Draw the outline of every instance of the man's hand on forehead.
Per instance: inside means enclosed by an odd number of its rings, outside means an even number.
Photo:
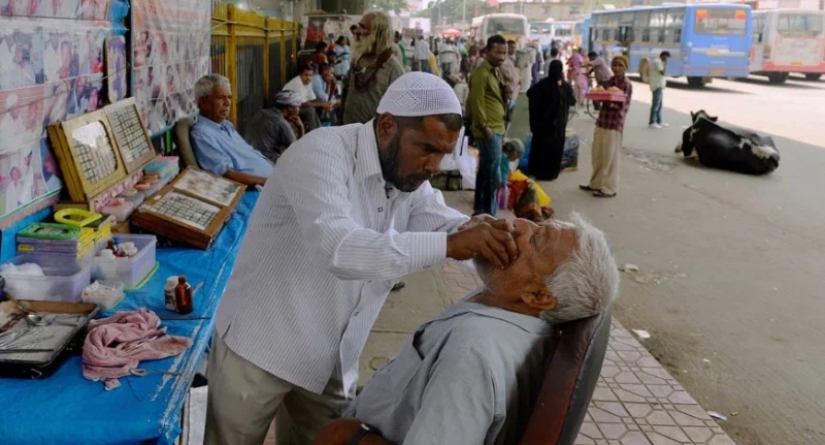
[[[512,222],[502,219],[497,219],[489,215],[478,215],[460,227],[457,232],[448,236],[447,243],[447,257],[459,260],[468,260],[480,257],[484,258],[496,267],[504,269],[518,258],[518,249],[513,236],[515,229]]]
[[[466,223],[460,226],[458,231],[474,227],[482,223],[486,223],[496,229],[505,231],[512,234],[515,230],[512,222],[505,219],[496,218],[488,214],[481,214],[473,217]]]

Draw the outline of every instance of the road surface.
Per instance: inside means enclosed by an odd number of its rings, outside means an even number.
[[[572,210],[583,212],[609,235],[620,264],[633,263],[640,271],[624,275],[616,314],[628,329],[647,329],[653,337],[643,343],[706,408],[729,416],[721,425],[741,445],[825,445],[825,238],[825,82],[790,81],[784,85],[770,85],[761,77],[742,81],[716,80],[704,90],[691,90],[678,81],[670,83],[664,98],[664,119],[672,127],[659,130],[646,128],[651,93],[646,85],[634,81],[635,95],[625,134],[619,195],[616,199],[599,200],[577,190],[577,184],[585,184],[590,174],[589,142],[594,121],[585,115],[570,123],[586,142],[582,147],[578,172],[566,173],[556,182],[541,184],[554,200],[553,207],[560,216]],[[689,111],[703,109],[723,121],[772,133],[782,157],[779,169],[769,176],[755,177],[704,168],[675,155],[674,149],[689,121]],[[448,202],[466,210],[472,203],[471,192],[447,195]],[[526,124],[521,118],[510,134],[517,137]]]

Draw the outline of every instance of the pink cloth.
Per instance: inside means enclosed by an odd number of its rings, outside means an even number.
[[[179,354],[192,345],[191,339],[181,337],[167,336],[165,327],[160,327],[160,320],[154,312],[146,309],[138,309],[137,311],[121,312],[104,319],[94,320],[89,323],[89,330],[83,348],[82,357],[84,378],[95,381],[115,379],[130,374],[130,371],[136,368],[141,360],[161,359]]]

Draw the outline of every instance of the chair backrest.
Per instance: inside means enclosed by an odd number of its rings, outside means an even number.
[[[200,169],[199,164],[195,156],[190,137],[190,132],[195,123],[195,119],[188,117],[176,121],[174,132],[174,141],[178,148],[183,165],[185,167],[191,166]]]
[[[599,315],[558,326],[560,337],[546,372],[544,381],[525,432],[518,445],[572,445],[577,436],[591,400],[604,359],[610,334],[611,322],[611,314],[609,310]]]

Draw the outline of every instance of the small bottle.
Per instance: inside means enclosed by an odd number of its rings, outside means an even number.
[[[165,306],[167,310],[176,311],[177,309],[175,290],[178,283],[178,276],[173,276],[168,278],[164,287]]]
[[[174,290],[177,309],[177,312],[184,315],[191,313],[193,311],[192,290],[191,286],[186,281],[186,276],[178,276],[178,283]]]

